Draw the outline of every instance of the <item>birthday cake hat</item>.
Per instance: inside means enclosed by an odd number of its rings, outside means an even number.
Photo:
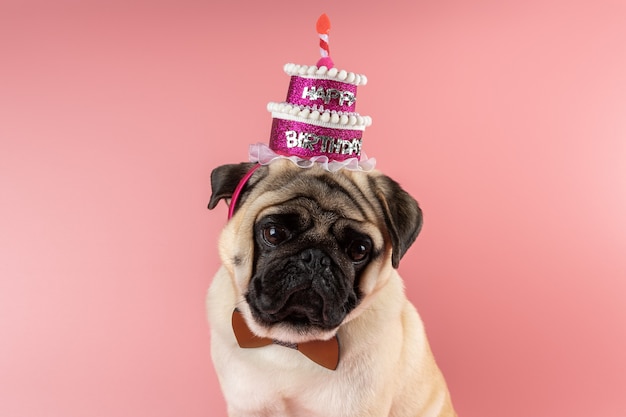
[[[362,150],[362,135],[366,127],[371,125],[371,117],[359,115],[355,110],[357,98],[357,87],[367,83],[367,76],[337,69],[330,57],[329,44],[330,19],[323,13],[317,21],[316,28],[319,36],[321,57],[316,65],[309,66],[289,63],[284,66],[285,73],[291,77],[286,100],[280,103],[270,102],[267,107],[273,118],[269,142],[269,146],[260,143],[250,146],[250,160],[264,165],[281,158],[287,158],[299,166],[304,168],[319,164],[330,171],[343,169],[371,171],[375,165],[375,158],[368,158]]]

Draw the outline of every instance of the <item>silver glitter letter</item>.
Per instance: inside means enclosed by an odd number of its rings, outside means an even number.
[[[339,153],[341,152],[342,144],[343,140],[339,139],[338,138],[335,142],[332,150],[329,150],[330,152]]]
[[[327,149],[330,150],[332,146],[333,140],[331,137],[325,136],[321,136],[322,143],[321,148],[321,152],[327,152]]]
[[[352,142],[351,142],[348,140],[342,140],[342,142],[341,153],[345,155],[346,154],[352,154],[353,149],[352,148]]]
[[[314,150],[313,145],[315,145],[319,140],[319,136],[318,136],[314,134],[308,134],[306,138],[304,140],[303,138],[302,146],[303,148],[308,149],[312,151]]]
[[[287,147],[290,148],[297,146],[298,142],[297,138],[297,134],[295,131],[291,130],[285,132],[286,140]]]
[[[305,86],[302,93],[302,98],[309,98],[309,100],[315,100],[315,91],[313,87],[310,91],[309,88]]]
[[[356,98],[354,94],[348,91],[342,91],[339,100],[339,104],[343,106],[345,102],[347,102],[347,106],[349,106],[353,105],[356,100]]]

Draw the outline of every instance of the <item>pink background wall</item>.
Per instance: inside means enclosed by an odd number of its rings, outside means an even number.
[[[225,407],[210,363],[208,327],[204,318],[204,293],[218,264],[215,241],[226,215],[225,205],[207,212],[210,170],[219,164],[246,160],[247,144],[267,140],[271,121],[265,103],[284,99],[288,77],[281,72],[284,62],[313,63],[318,59],[314,21],[322,11],[332,19],[331,50],[337,66],[369,75],[369,84],[359,90],[359,112],[372,116],[375,124],[365,132],[365,151],[379,160],[378,167],[401,182],[423,204],[426,221],[423,233],[401,264],[410,298],[418,305],[460,416],[626,416],[626,4],[621,1],[378,1],[224,1],[3,1],[0,5],[0,411],[1,417],[164,416],[225,416]]]

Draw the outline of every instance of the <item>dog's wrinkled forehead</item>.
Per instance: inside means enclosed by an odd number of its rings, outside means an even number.
[[[332,173],[319,169],[296,169],[298,170],[288,169],[273,173],[266,183],[270,190],[278,190],[276,205],[288,205],[306,210],[311,216],[326,216],[330,215],[362,221],[376,217],[370,200],[372,196],[366,196],[349,175],[340,172]]]
[[[384,247],[384,238],[380,229],[385,229],[376,198],[368,191],[368,187],[359,186],[352,176],[320,170],[299,170],[279,170],[266,181],[268,188],[260,192],[261,195],[272,195],[265,207],[258,207],[255,222],[265,221],[269,217],[274,217],[278,220],[286,220],[298,229],[331,234],[339,237],[347,230],[368,234],[377,248]]]
[[[300,229],[307,229],[313,227],[328,227],[337,221],[342,215],[337,211],[332,211],[326,210],[319,206],[315,200],[304,197],[300,197],[272,206],[266,208],[260,212],[257,217],[256,222],[262,221],[269,218],[282,223],[287,223]]]

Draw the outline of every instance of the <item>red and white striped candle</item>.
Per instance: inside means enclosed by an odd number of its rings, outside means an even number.
[[[320,40],[319,44],[320,48],[321,59],[317,63],[317,67],[326,66],[328,69],[333,68],[334,64],[330,57],[329,44],[329,34],[331,27],[330,20],[326,14],[322,14],[318,19],[316,25],[316,29]]]

